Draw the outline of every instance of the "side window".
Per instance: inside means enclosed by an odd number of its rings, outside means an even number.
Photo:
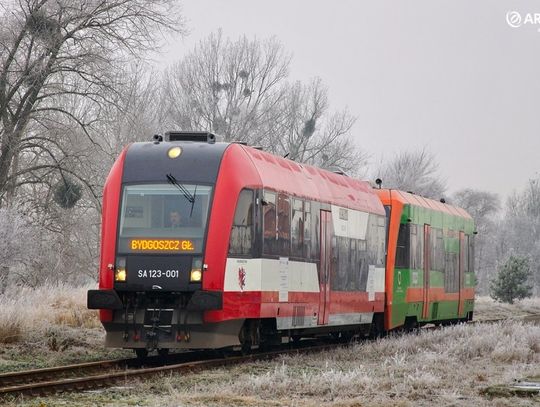
[[[469,272],[474,272],[475,268],[474,269],[475,263],[475,257],[474,236],[470,235],[468,240],[469,244],[469,249],[468,251],[469,257],[468,261],[469,265],[469,269],[468,267]]]
[[[367,241],[369,254],[369,264],[380,266],[384,266],[385,252],[385,218],[374,214],[369,214],[369,228]]]
[[[352,270],[350,266],[350,239],[345,237],[333,237],[332,240],[335,245],[333,243],[333,256],[337,256],[337,262],[332,270],[333,273],[331,281],[332,289],[344,291],[351,288],[349,286],[349,276]]]
[[[287,195],[279,194],[278,197],[278,237],[279,255],[286,256],[290,256],[290,242],[291,222],[291,218],[290,199]]]
[[[303,257],[306,259],[310,259],[312,250],[312,242],[313,236],[311,226],[311,203],[307,201],[304,204],[304,220],[303,225],[304,229],[303,234]]]
[[[400,224],[397,242],[395,266],[395,268],[409,268],[409,264],[410,256],[409,252],[410,246],[410,233],[408,224]]]
[[[315,261],[320,261],[320,248],[319,244],[320,240],[320,204],[317,202],[311,202],[311,259]]]
[[[391,217],[391,206],[389,205],[385,205],[384,207],[385,211],[386,221],[386,229],[385,233],[386,247],[388,244],[388,240],[389,232]]]
[[[303,257],[303,249],[304,221],[303,202],[297,199],[293,199],[292,215],[291,224],[291,256],[296,257]]]
[[[443,234],[443,230],[438,228],[432,228],[431,239],[432,243],[431,262],[431,269],[435,271],[439,271],[444,272],[445,266],[445,256]]]
[[[411,247],[410,252],[410,269],[423,269],[423,255],[424,251],[423,246],[423,229],[417,225],[413,224],[410,224],[410,243]]]
[[[415,224],[411,224],[409,225],[410,233],[410,268],[413,269],[418,269],[417,262],[417,254],[418,250],[417,243],[417,225]]]
[[[251,254],[254,240],[253,219],[254,214],[253,211],[254,206],[253,191],[245,189],[240,192],[237,204],[232,228],[230,237],[229,254],[236,255],[247,255]]]
[[[263,252],[266,254],[277,254],[277,237],[276,220],[277,216],[276,209],[276,194],[271,192],[265,191],[264,194],[263,217],[264,226],[263,227]]]
[[[469,257],[469,245],[470,245],[469,241],[469,237],[468,235],[464,235],[464,240],[462,245],[463,251],[462,255],[461,256],[463,263],[463,270],[465,273],[469,272],[469,262],[470,264]]]
[[[459,282],[458,256],[457,253],[449,252],[445,252],[444,283],[445,288],[445,292],[458,292]]]
[[[378,245],[377,266],[384,266],[386,259],[386,218],[381,216],[377,216],[378,221],[377,226],[378,233],[377,235],[378,241]]]

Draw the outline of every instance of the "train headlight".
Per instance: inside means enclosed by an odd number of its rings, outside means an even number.
[[[180,147],[176,146],[177,147],[173,147],[168,150],[168,157],[172,159],[178,158],[181,154],[182,153],[182,149]]]
[[[124,258],[117,258],[115,271],[114,274],[114,278],[115,282],[125,282],[127,278],[126,263],[126,259]]]
[[[200,282],[202,279],[202,271],[200,270],[191,270],[190,277],[190,282]]]
[[[126,280],[127,273],[125,268],[117,268],[115,271],[115,281],[118,282],[125,282]]]
[[[200,258],[193,258],[192,262],[192,266],[190,274],[190,282],[201,282],[202,278],[202,259]]]

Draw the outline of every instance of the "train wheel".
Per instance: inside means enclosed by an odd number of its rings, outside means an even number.
[[[165,357],[169,355],[169,348],[159,348],[157,351],[159,356],[164,357]]]
[[[137,358],[141,359],[145,359],[148,355],[148,350],[145,348],[135,348],[134,350],[137,357]]]

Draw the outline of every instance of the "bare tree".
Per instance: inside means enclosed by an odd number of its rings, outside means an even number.
[[[540,295],[540,269],[538,265],[540,262],[540,175],[535,178],[531,179],[525,189],[520,193],[515,193],[508,199],[503,220],[499,229],[498,259],[502,261],[512,254],[523,257],[527,257],[531,259],[531,263],[533,290],[535,295]]]
[[[234,42],[223,38],[221,30],[201,42],[185,57],[166,72],[165,79],[164,104],[168,112],[168,125],[183,129],[202,129],[215,132],[223,136],[225,140],[256,141],[264,137],[260,132],[260,128],[268,128],[265,124],[274,117],[275,107],[284,95],[283,90],[280,85],[287,76],[290,56],[285,53],[280,43],[274,38],[264,41],[243,37]]]
[[[62,161],[55,158],[60,147],[57,140],[42,135],[61,121],[68,121],[79,127],[88,138],[94,141],[89,130],[98,119],[100,111],[115,105],[115,95],[122,80],[118,73],[127,60],[140,53],[155,48],[157,35],[164,31],[179,31],[183,25],[178,25],[178,15],[172,0],[17,0],[1,6],[0,51],[0,200],[9,197],[21,183],[21,176],[43,168],[65,169]],[[75,111],[66,106],[65,100],[83,98],[89,107],[84,111]],[[29,149],[33,166],[21,167],[19,160]],[[36,156],[48,156],[54,163],[41,163]],[[35,178],[28,181],[36,182]]]
[[[399,153],[390,161],[382,165],[377,174],[383,181],[383,186],[413,192],[419,195],[436,199],[442,198],[446,190],[446,181],[438,174],[439,168],[435,156],[424,148],[418,151],[404,151]]]
[[[0,208],[0,246],[3,250],[0,250],[0,294],[3,293],[10,277],[10,268],[24,263],[37,254],[37,252],[34,248],[32,237],[34,230],[20,215],[13,210],[4,208]]]
[[[477,288],[481,294],[487,294],[489,291],[489,285],[491,280],[495,275],[497,271],[497,239],[493,237],[497,235],[500,229],[500,223],[499,212],[501,208],[499,196],[494,193],[466,188],[458,191],[452,196],[452,203],[465,209],[472,216],[475,221],[476,229],[478,233],[475,238],[475,270],[477,278]]]
[[[169,128],[192,129],[212,131],[224,137],[225,141],[239,140],[262,146],[273,153],[285,155],[294,160],[311,163],[328,168],[336,167],[353,173],[365,163],[365,156],[358,152],[351,140],[347,138],[355,119],[346,112],[329,113],[327,90],[318,78],[306,85],[299,82],[291,84],[287,83],[290,56],[275,38],[264,40],[241,38],[235,41],[223,38],[222,32],[217,32],[204,40],[190,53],[166,72],[163,86],[162,109],[168,113],[163,123]]]
[[[280,105],[280,120],[273,122],[274,129],[267,141],[266,149],[277,154],[286,155],[293,160],[312,164],[331,170],[339,170],[356,175],[366,165],[367,156],[358,150],[349,136],[355,118],[346,111],[337,112],[333,113],[329,112],[328,91],[318,78],[305,85],[300,82],[296,82],[287,88],[286,94]]]

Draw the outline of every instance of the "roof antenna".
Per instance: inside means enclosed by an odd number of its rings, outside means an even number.
[[[382,179],[378,178],[375,181],[375,182],[377,185],[380,190],[382,186]]]

